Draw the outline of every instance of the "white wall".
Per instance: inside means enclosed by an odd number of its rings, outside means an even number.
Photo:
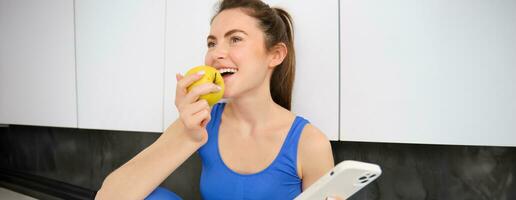
[[[476,1],[465,0],[447,1],[443,0],[427,1],[396,0],[388,1],[379,1],[365,0],[359,1],[341,0],[341,140],[356,141],[449,144],[509,146],[516,146],[516,25],[516,1]]]

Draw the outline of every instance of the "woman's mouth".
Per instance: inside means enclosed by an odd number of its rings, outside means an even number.
[[[227,82],[234,74],[238,72],[238,69],[234,68],[220,68],[219,71],[221,74],[224,80],[224,82]]]

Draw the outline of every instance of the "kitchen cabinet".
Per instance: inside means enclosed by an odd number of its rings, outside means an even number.
[[[165,32],[165,0],[148,1],[140,0],[127,1],[75,0],[76,18],[77,83],[78,99],[78,128],[160,132],[163,128],[163,85]]]
[[[68,127],[77,127],[76,80],[74,41],[74,12],[73,1],[59,0],[38,1],[34,0],[1,0],[0,6],[0,123],[43,126]]]

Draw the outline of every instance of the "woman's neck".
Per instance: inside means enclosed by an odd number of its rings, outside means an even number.
[[[263,98],[259,99],[250,97],[252,98],[243,98],[235,99],[228,101],[225,111],[230,118],[252,126],[258,126],[265,122],[272,117],[275,111],[275,104],[271,98]]]
[[[261,127],[266,126],[269,121],[279,114],[280,110],[278,105],[274,102],[270,94],[268,87],[264,87],[259,90],[254,92],[250,92],[237,98],[230,99],[227,103],[224,113],[231,121],[235,121],[240,124],[248,128],[253,129],[257,127]]]

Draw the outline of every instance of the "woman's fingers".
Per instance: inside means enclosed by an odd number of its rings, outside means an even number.
[[[194,103],[189,106],[184,108],[182,111],[185,115],[190,116],[195,114],[203,110],[209,110],[210,108],[208,103],[206,100],[202,99]]]
[[[182,79],[184,77],[179,73],[177,73],[176,76],[176,81],[178,81]]]
[[[207,124],[208,124],[211,119],[211,113],[209,109],[207,109],[208,113],[207,117],[204,118],[201,122],[200,126],[203,128],[205,128]]]
[[[184,76],[176,73],[176,79],[177,81],[175,103],[180,115],[180,119],[183,123],[190,138],[196,141],[202,141],[203,138],[206,138],[206,130],[205,128],[211,118],[211,110],[207,101],[203,99],[199,100],[199,96],[220,90],[220,88],[212,83],[208,83],[195,86],[188,92],[188,87],[193,83],[198,80],[204,75],[204,70],[195,74]]]
[[[207,122],[204,122],[205,120],[209,121],[209,116],[207,117],[203,117],[205,112],[209,114],[211,110],[210,109],[208,102],[205,100],[200,100],[196,102],[184,107],[181,111],[180,113],[181,117],[182,118],[184,123],[187,127],[192,129],[195,128],[204,127]]]
[[[187,91],[187,87],[191,85],[193,83],[198,80],[204,75],[204,71],[201,71],[195,74],[191,74],[183,77],[182,75],[178,74],[176,74],[176,78],[177,82],[176,87],[176,98],[180,98],[185,95],[186,95]]]
[[[221,90],[220,86],[218,86],[212,83],[205,83],[207,84],[202,84],[195,87],[189,92],[185,95],[183,99],[182,98],[183,103],[189,103],[196,102],[202,94],[203,95],[208,94],[213,92],[217,92]]]
[[[206,109],[204,109],[187,118],[184,122],[186,126],[190,129],[201,128],[202,128],[206,125],[203,126],[203,121],[208,120],[209,120],[210,116],[210,112]]]

